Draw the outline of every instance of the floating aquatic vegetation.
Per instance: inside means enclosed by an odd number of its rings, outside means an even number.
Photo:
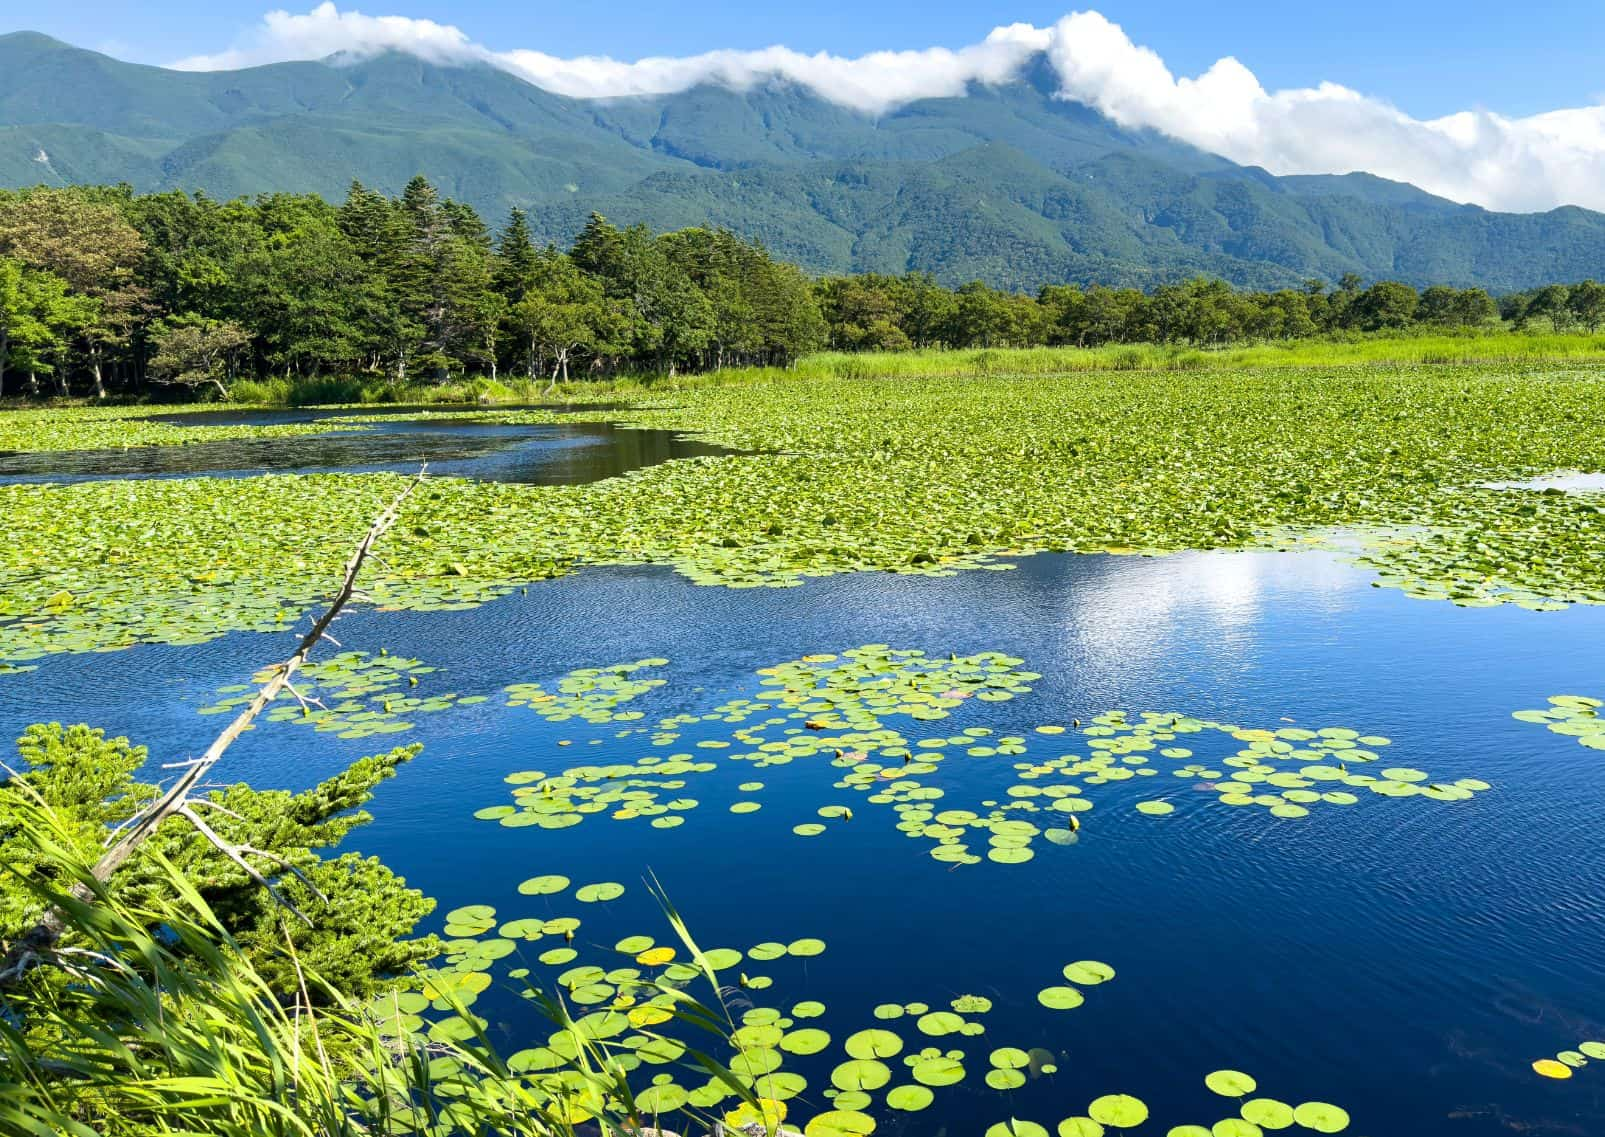
[[[508,1067],[526,1081],[536,1100],[564,1100],[575,1084],[569,1071],[582,1051],[607,1055],[615,1068],[649,1083],[632,1095],[643,1115],[702,1117],[711,1109],[730,1126],[797,1126],[805,1136],[870,1135],[887,1116],[929,1110],[940,1094],[973,1078],[1002,1094],[1056,1073],[1059,1059],[1051,1050],[992,1044],[967,1049],[964,1040],[987,1032],[980,1018],[992,1010],[992,999],[971,995],[956,996],[945,1011],[920,1001],[876,1005],[871,1024],[839,1034],[798,1021],[825,1015],[825,1004],[812,1000],[770,1006],[746,1003],[728,1031],[727,1081],[709,1071],[672,1030],[688,986],[716,972],[728,975],[747,961],[774,965],[823,953],[824,941],[812,938],[761,941],[745,951],[728,948],[682,950],[635,934],[608,948],[586,947],[594,963],[577,957],[572,947],[541,955],[541,962],[561,969],[549,983],[575,1011],[544,1042],[512,1055]],[[485,1025],[465,1010],[491,984],[490,970],[528,939],[559,932],[571,939],[580,922],[570,916],[541,921],[527,916],[496,925],[497,911],[487,905],[468,905],[447,914],[447,966],[429,975],[422,991],[385,993],[371,1011],[393,1033],[439,1039],[468,1038]],[[1337,1105],[1249,1096],[1260,1087],[1247,1073],[1221,1069],[1204,1079],[1211,1091],[1233,1100],[1239,1113],[1208,1126],[1175,1125],[1171,1137],[1253,1137],[1264,1130],[1297,1127],[1325,1135],[1347,1131],[1350,1117]],[[1149,1123],[1151,1109],[1141,1097],[1120,1091],[1092,1098],[1082,1114],[1049,1126],[1029,1119],[1009,1118],[986,1132],[1021,1137],[1098,1137]],[[1115,978],[1115,968],[1097,960],[1077,960],[1063,965],[1065,979],[1096,988]],[[569,888],[565,877],[531,878],[533,895],[558,896]],[[578,1122],[600,1113],[605,1100],[594,1097],[572,1117]],[[524,994],[535,999],[541,986],[531,983]],[[1583,1044],[1604,1056],[1605,1044]],[[811,1095],[809,1078],[823,1076]],[[737,1086],[753,1097],[738,1099]],[[528,976],[521,966],[508,974]]]
[[[634,762],[578,765],[556,774],[525,770],[509,776],[514,802],[480,809],[474,816],[510,827],[567,828],[595,815],[620,820],[647,818],[655,828],[677,827],[700,801],[686,792],[689,780],[735,761],[764,768],[824,760],[840,774],[830,789],[858,793],[871,806],[890,807],[900,832],[924,843],[931,858],[949,865],[1024,864],[1035,859],[1037,838],[1059,847],[1076,844],[1084,815],[1111,786],[1170,773],[1209,793],[1212,804],[1256,809],[1285,822],[1306,818],[1314,811],[1355,806],[1363,793],[1380,797],[1462,802],[1491,787],[1477,778],[1443,782],[1414,767],[1389,766],[1367,773],[1391,740],[1345,727],[1252,729],[1171,712],[1106,712],[1069,728],[1051,723],[1026,734],[1001,734],[982,724],[939,735],[929,727],[968,705],[1002,702],[1030,694],[1038,673],[1024,669],[1022,660],[995,652],[943,656],[873,644],[837,653],[817,653],[759,670],[756,696],[731,699],[700,715],[676,714],[637,728],[657,745],[677,743],[685,732],[731,726],[730,739],[700,738],[690,750],[643,756]],[[1012,782],[972,807],[947,803],[948,791],[926,780],[948,761],[1011,759]],[[854,820],[853,807],[834,801],[815,809],[817,820],[782,819],[796,836],[817,839]],[[1137,800],[1135,812],[1154,818],[1183,816],[1204,802],[1190,796]],[[762,803],[739,799],[727,807],[736,814],[756,813]],[[648,660],[611,670],[622,676],[662,661]],[[901,716],[921,728],[905,734],[888,723]],[[743,780],[740,792],[756,792],[764,783]],[[620,677],[623,686],[664,683]],[[590,681],[610,668],[575,672]],[[718,761],[697,759],[697,750],[717,755]]]
[[[1560,695],[1549,698],[1550,707],[1542,710],[1523,710],[1514,712],[1513,717],[1524,722],[1545,725],[1552,732],[1575,738],[1580,745],[1605,752],[1605,715],[1601,715],[1601,708],[1605,706],[1605,700],[1586,696]]]
[[[1208,1124],[1179,1124],[1168,1128],[1167,1137],[1261,1137],[1266,1130],[1282,1130],[1297,1126],[1316,1133],[1333,1134],[1344,1132],[1351,1122],[1346,1110],[1325,1102],[1304,1102],[1296,1106],[1267,1097],[1242,1100],[1239,1116],[1229,1116]],[[1057,1124],[1059,1137],[1103,1137],[1108,1129],[1122,1130],[1137,1127],[1149,1120],[1150,1110],[1143,1100],[1128,1094],[1110,1094],[1091,1101],[1084,1115],[1069,1117]],[[1241,1099],[1256,1089],[1255,1079],[1241,1072],[1224,1070],[1206,1076],[1206,1085],[1214,1092],[1226,1098]],[[1039,1132],[1041,1125],[1010,1119],[1006,1132]]]
[[[637,672],[664,666],[669,662],[659,657],[596,668],[582,668],[569,672],[557,682],[555,693],[547,691],[540,683],[517,684],[506,688],[509,706],[528,706],[550,722],[561,722],[576,718],[594,724],[640,720],[644,716],[640,711],[615,709],[664,683],[665,679],[638,677]]]
[[[1186,549],[1330,547],[1334,529],[1361,533],[1360,560],[1379,572],[1377,584],[1466,605],[1509,603],[1543,609],[1605,601],[1603,504],[1587,495],[1481,489],[1476,483],[1563,468],[1605,468],[1605,441],[1592,429],[1598,384],[1567,375],[1447,367],[1428,373],[1277,371],[1171,376],[968,377],[858,383],[832,379],[711,387],[677,393],[676,406],[613,413],[637,425],[694,431],[755,454],[668,463],[584,487],[533,487],[436,479],[385,544],[387,566],[369,589],[380,606],[433,611],[473,605],[585,564],[663,564],[701,583],[743,587],[796,585],[809,577],[869,569],[939,576],[1038,551],[1157,553]],[[395,490],[393,475],[331,475],[0,487],[9,540],[0,551],[0,658],[21,663],[51,652],[98,650],[145,642],[195,643],[235,629],[275,630],[328,588],[355,533]],[[225,429],[116,424],[101,410],[56,409],[0,419],[0,447],[127,444],[148,435],[217,437]]]
[[[1584,1067],[1592,1060],[1605,1060],[1605,1043],[1596,1039],[1579,1043],[1575,1049],[1561,1051],[1552,1058],[1543,1058],[1532,1063],[1532,1067],[1536,1073],[1547,1078],[1562,1080],[1571,1078],[1574,1070]]]
[[[362,418],[269,424],[210,424],[199,418],[192,423],[162,421],[174,418],[182,419],[189,412],[182,406],[117,407],[13,409],[0,416],[0,452],[38,452],[118,449],[154,446],[167,446],[245,438],[282,438],[363,430],[366,424]]]
[[[488,701],[485,696],[449,693],[420,695],[413,693],[422,678],[439,670],[418,660],[357,651],[346,651],[305,665],[297,671],[295,685],[300,699],[285,698],[263,717],[270,722],[299,722],[348,740],[412,729],[410,717]],[[217,690],[222,699],[199,710],[202,715],[226,714],[244,707],[271,676],[267,671],[253,677],[252,685],[231,685]]]

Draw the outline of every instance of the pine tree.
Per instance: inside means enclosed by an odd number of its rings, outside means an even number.
[[[497,291],[510,303],[515,303],[531,285],[536,270],[537,254],[531,235],[526,211],[515,208],[510,211],[508,221],[498,238],[494,282]]]
[[[258,859],[259,867],[281,893],[313,921],[313,928],[297,930],[296,951],[301,964],[350,994],[367,994],[437,950],[434,938],[406,939],[434,904],[376,860],[348,854],[326,861],[315,850],[332,847],[372,816],[360,810],[376,786],[417,753],[419,747],[406,747],[358,761],[346,770],[301,793],[256,790],[241,783],[208,794],[207,823],[227,841],[260,849],[285,859],[323,895],[323,900],[299,876]],[[0,941],[11,939],[38,920],[37,900],[20,879],[44,871],[15,830],[21,806],[38,795],[69,823],[75,846],[91,863],[111,828],[129,819],[156,798],[160,788],[134,778],[147,759],[147,750],[83,725],[40,724],[28,728],[18,744],[25,771],[0,784],[0,858],[13,872],[0,882]],[[152,890],[170,887],[154,859],[159,855],[174,863],[196,887],[261,969],[286,995],[297,988],[294,966],[284,953],[281,906],[235,865],[224,858],[181,817],[170,817],[112,879],[114,891],[134,906],[148,905]]]

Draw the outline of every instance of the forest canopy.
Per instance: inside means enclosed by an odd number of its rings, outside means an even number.
[[[533,380],[789,365],[807,351],[1156,343],[1210,346],[1338,333],[1480,327],[1501,321],[1594,331],[1605,318],[1605,284],[1557,284],[1497,301],[1482,289],[1426,288],[1347,276],[1333,285],[1313,279],[1303,288],[1253,293],[1205,277],[1139,289],[1049,285],[1034,296],[1001,291],[976,281],[951,290],[924,273],[813,278],[726,229],[691,228],[660,234],[592,215],[570,250],[535,244],[527,215],[514,209],[495,233],[470,206],[443,197],[420,176],[394,199],[355,183],[339,206],[314,195],[277,193],[223,202],[179,191],[139,196],[126,187],[41,188],[0,194],[0,393],[104,395],[190,388],[225,396],[239,378],[369,376],[397,384],[513,374]]]

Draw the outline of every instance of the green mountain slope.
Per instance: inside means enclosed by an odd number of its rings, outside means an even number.
[[[1605,273],[1605,215],[1574,208],[1521,216],[1462,206],[1372,175],[1273,177],[1148,131],[1128,131],[1084,105],[1054,98],[1055,78],[1044,62],[1003,87],[975,87],[966,97],[922,100],[873,119],[778,81],[741,92],[710,85],[659,98],[574,101],[485,65],[439,66],[405,55],[266,66],[232,72],[184,73],[130,64],[28,32],[0,36],[0,186],[127,181],[141,191],[183,187],[223,197],[286,189],[340,198],[353,178],[394,194],[417,172],[496,221],[512,206],[527,207],[540,236],[565,243],[594,208],[621,222],[667,227],[724,224],[815,270],[931,271],[950,283],[974,278],[1021,289],[1061,280],[1143,285],[1204,272],[1263,288],[1346,274],[1506,290]]]

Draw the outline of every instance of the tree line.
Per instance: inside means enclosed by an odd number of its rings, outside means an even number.
[[[657,234],[640,225],[621,228],[594,213],[570,250],[535,244],[525,214],[515,209],[494,234],[472,208],[444,197],[420,176],[393,199],[355,182],[339,206],[307,194],[271,194],[223,202],[180,191],[138,196],[127,187],[40,188],[0,193],[0,396],[18,375],[29,394],[130,394],[160,383],[227,390],[235,378],[370,376],[401,383],[511,374],[544,381],[627,372],[671,373],[750,365],[786,366],[806,351],[1156,343],[1212,346],[1350,332],[1495,326],[1598,329],[1605,316],[1605,286],[1590,280],[1495,299],[1483,290],[1344,279],[1276,291],[1244,291],[1204,278],[1140,290],[1052,284],[1033,296],[993,289],[980,281],[949,289],[927,273],[814,278],[726,230],[695,228]]]

